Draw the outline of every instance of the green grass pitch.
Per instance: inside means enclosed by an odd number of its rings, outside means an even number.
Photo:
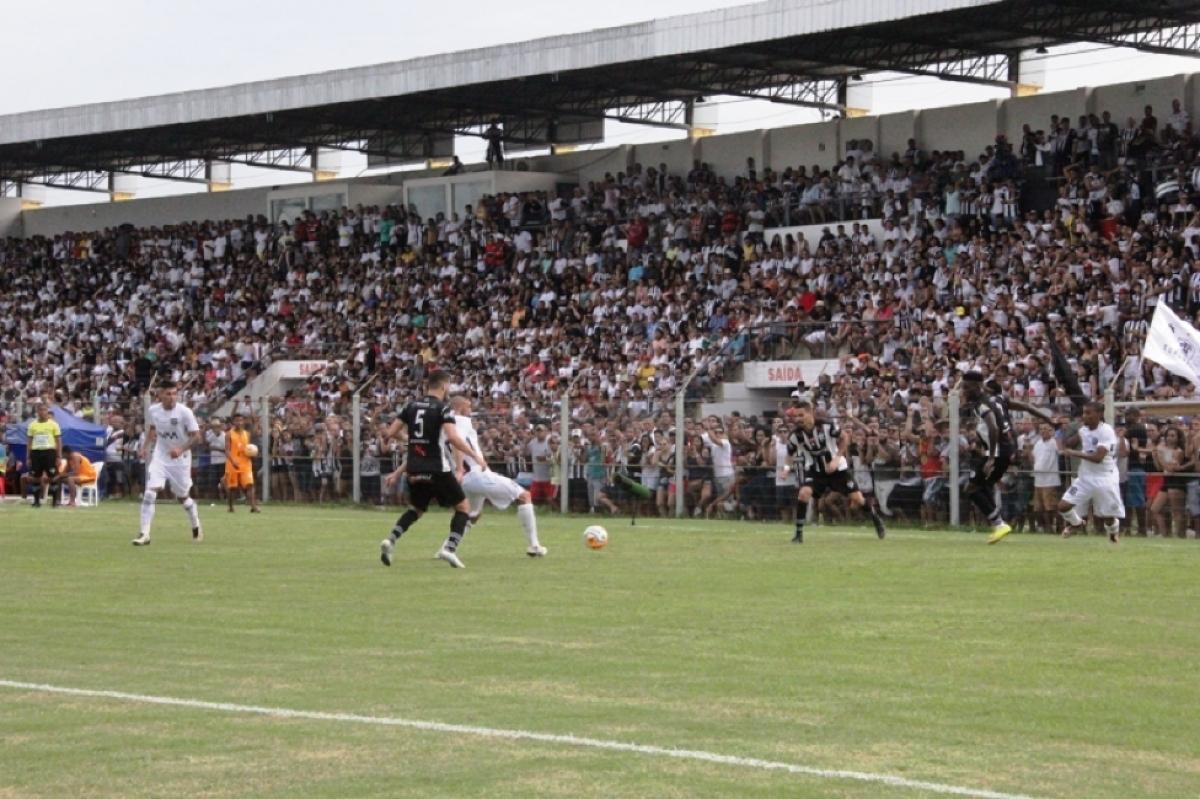
[[[1071,539],[1016,535],[992,548],[977,534],[896,530],[882,543],[866,528],[810,528],[804,546],[792,546],[786,527],[723,522],[606,520],[612,543],[601,553],[583,547],[584,518],[540,518],[547,559],[530,561],[514,515],[494,513],[470,533],[460,553],[469,568],[458,572],[432,559],[449,517],[431,513],[400,542],[392,569],[379,564],[377,546],[395,515],[346,508],[270,507],[259,517],[202,506],[206,541],[193,545],[180,509],[160,503],[151,548],[133,548],[137,506],[115,503],[84,511],[0,507],[0,680],[227,703],[471,725],[697,750],[829,770],[851,770],[1000,794],[1097,799],[1200,796],[1200,543],[1186,541]],[[907,799],[941,793],[877,782],[525,740],[55,694],[0,686],[0,797],[826,797]]]

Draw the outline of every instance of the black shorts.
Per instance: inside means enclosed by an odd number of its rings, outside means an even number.
[[[989,488],[994,488],[1007,471],[1012,461],[1014,451],[1006,447],[1000,447],[994,460],[991,470],[986,473],[984,469],[987,459],[985,455],[976,455],[973,460],[970,482],[978,487]]]
[[[460,484],[451,472],[437,472],[435,473],[416,473],[407,475],[410,503],[413,508],[423,512],[427,510],[431,502],[436,499],[441,507],[452,507],[465,500],[465,495]]]
[[[832,473],[820,472],[806,473],[803,485],[811,488],[814,500],[819,499],[826,493],[833,492],[847,496],[860,490],[855,481],[852,473],[848,468]]]
[[[57,477],[57,451],[53,449],[31,450],[29,474],[33,477],[40,477],[44,474],[51,478]]]

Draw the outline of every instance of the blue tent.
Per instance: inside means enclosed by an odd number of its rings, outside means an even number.
[[[74,415],[57,405],[51,406],[52,416],[61,428],[63,444],[82,454],[94,463],[104,462],[106,439],[106,428],[89,422]],[[28,420],[21,423],[8,425],[4,432],[4,439],[7,446],[22,461],[27,462],[26,451],[27,442],[26,433]]]

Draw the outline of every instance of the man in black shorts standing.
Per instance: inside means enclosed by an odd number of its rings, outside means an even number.
[[[454,507],[449,536],[435,556],[456,568],[465,568],[456,553],[466,530],[469,516],[469,506],[461,486],[454,473],[449,448],[460,450],[477,463],[481,471],[489,471],[482,455],[474,450],[457,432],[452,411],[445,401],[450,379],[447,373],[434,370],[425,380],[426,397],[407,404],[384,435],[389,438],[397,437],[402,425],[407,429],[408,439],[405,471],[409,488],[410,508],[399,519],[388,537],[381,542],[381,561],[386,566],[391,566],[395,543],[428,508],[431,501],[437,500],[441,507]]]
[[[832,421],[817,421],[811,404],[803,400],[796,404],[797,424],[789,440],[789,452],[794,455],[798,453],[803,455],[803,473],[796,506],[794,543],[802,543],[809,501],[818,500],[830,491],[847,496],[851,508],[864,508],[871,519],[878,538],[883,539],[887,534],[882,518],[874,506],[867,503],[862,491],[858,488],[843,452],[848,442],[848,436],[842,433]]]
[[[43,402],[37,405],[37,418],[28,424],[27,437],[29,468],[28,473],[29,479],[35,490],[33,507],[41,507],[42,498],[58,475],[58,465],[62,457],[62,440],[61,429],[51,414],[49,406]],[[53,495],[56,506],[58,493]]]

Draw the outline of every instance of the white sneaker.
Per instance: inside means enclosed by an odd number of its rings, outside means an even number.
[[[392,560],[394,549],[394,542],[389,538],[388,538],[381,541],[380,545],[381,557],[381,562],[386,566],[392,565]]]
[[[454,568],[465,568],[465,564],[460,560],[456,553],[449,550],[443,547],[436,553],[435,558],[445,561]]]
[[[532,558],[543,557],[547,555],[548,551],[546,547],[539,545],[529,547],[526,552],[527,555]]]
[[[142,533],[130,542],[135,546],[145,546],[151,544],[151,536],[147,533]]]

